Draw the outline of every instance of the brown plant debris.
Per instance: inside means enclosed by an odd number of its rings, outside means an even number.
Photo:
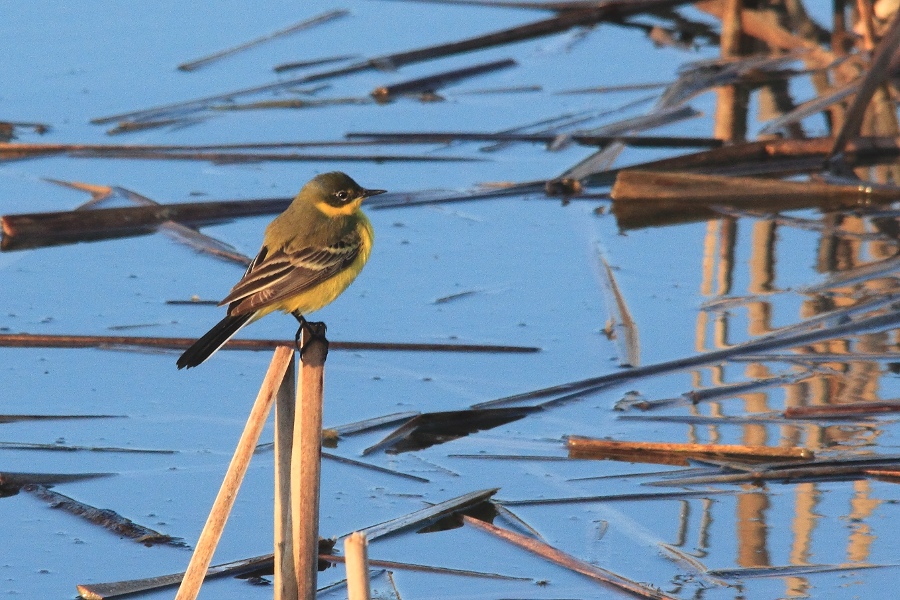
[[[891,311],[886,313],[854,319],[849,317],[837,324],[810,331],[786,334],[776,337],[753,340],[732,346],[687,357],[615,372],[599,376],[557,385],[475,404],[471,408],[489,408],[517,404],[528,401],[545,400],[539,405],[548,408],[581,399],[607,388],[643,378],[665,374],[705,365],[718,363],[728,360],[737,360],[742,356],[784,349],[871,331],[882,331],[896,326],[900,321],[900,311]]]
[[[773,459],[809,461],[814,460],[814,452],[804,448],[712,444],[661,442],[637,442],[606,440],[572,436],[567,441],[570,456],[580,458],[588,458],[622,460],[633,462],[648,462],[660,464],[688,465],[691,459],[716,457],[737,458],[748,461],[769,461]]]
[[[327,80],[346,75],[378,69],[392,70],[411,64],[507,44],[530,40],[567,31],[577,27],[588,26],[608,20],[617,21],[636,14],[687,3],[687,0],[645,0],[637,2],[615,0],[599,6],[589,6],[575,10],[565,11],[553,17],[457,41],[374,57],[340,68],[296,78],[162,106],[92,119],[92,123],[101,124],[119,121],[157,119],[167,117],[173,114],[181,115],[204,110],[218,102],[233,100],[239,97],[281,90],[301,84]]]
[[[23,487],[27,485],[50,486],[63,483],[83,481],[115,475],[115,473],[73,473],[69,474],[49,473],[5,472],[0,472],[0,497],[16,495]]]
[[[150,348],[182,350],[193,344],[196,340],[192,338],[125,336],[17,334],[0,334],[0,347],[94,348]],[[328,341],[331,350],[368,350],[442,352],[531,353],[541,351],[537,347],[468,344],[434,344],[342,341]],[[222,348],[236,350],[264,351],[283,346],[294,346],[293,340],[253,339],[236,340],[232,339]]]
[[[144,526],[137,524],[113,511],[108,509],[99,509],[54,491],[42,485],[28,484],[21,489],[48,503],[51,508],[57,509],[82,518],[92,523],[100,526],[118,535],[131,539],[147,546],[160,545],[166,545],[178,547],[187,547],[182,539],[163,534]]]
[[[466,516],[463,521],[469,525],[498,537],[563,567],[586,576],[618,590],[626,592],[638,597],[659,600],[676,600],[675,598],[651,586],[633,581],[606,569],[586,562],[542,542],[470,517]]]
[[[418,510],[382,523],[364,528],[360,532],[365,534],[370,541],[414,527],[426,525],[454,513],[471,508],[488,500],[500,489],[494,488],[470,492],[462,495]]]
[[[292,25],[288,27],[244,43],[189,62],[179,64],[178,69],[184,71],[194,71],[226,57],[230,56],[257,46],[269,41],[326,23],[348,15],[350,11],[344,10],[332,10]]]
[[[812,418],[825,419],[837,418],[841,419],[850,418],[861,415],[867,415],[900,412],[900,401],[875,401],[871,402],[855,402],[843,404],[835,404],[804,406],[794,406],[786,408],[784,412],[784,417],[790,419],[808,419]]]
[[[517,61],[510,59],[504,59],[444,72],[403,82],[376,87],[370,94],[379,103],[389,102],[399,96],[412,95],[433,94],[442,88],[476,76],[482,75],[517,66]]]
[[[765,464],[734,463],[720,464],[721,473],[716,475],[701,475],[677,478],[677,472],[672,472],[672,478],[643,484],[654,486],[675,486],[679,487],[693,485],[762,483],[768,481],[790,484],[805,481],[833,481],[863,479],[871,475],[867,472],[873,469],[895,469],[900,462],[900,455],[851,455],[843,457],[819,459],[802,464],[781,462]]]

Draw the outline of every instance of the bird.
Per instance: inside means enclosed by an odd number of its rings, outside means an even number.
[[[318,310],[334,301],[355,279],[368,260],[374,239],[372,224],[361,209],[361,204],[366,198],[383,193],[387,190],[363,188],[345,173],[336,171],[317,175],[304,186],[285,211],[275,218],[266,228],[261,249],[252,261],[243,276],[218,306],[228,305],[226,316],[195,342],[177,360],[178,369],[196,367],[205,361],[245,326],[274,311],[292,314],[300,323],[297,339],[306,323],[304,315]]]

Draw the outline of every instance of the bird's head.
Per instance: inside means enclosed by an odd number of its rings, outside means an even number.
[[[309,182],[300,192],[300,196],[310,199],[319,210],[329,216],[349,215],[358,210],[363,200],[368,197],[384,193],[386,190],[364,189],[345,173],[336,171],[318,175]]]

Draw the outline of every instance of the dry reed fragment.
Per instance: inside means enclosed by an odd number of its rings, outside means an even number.
[[[528,577],[520,577],[487,572],[476,571],[410,563],[373,559],[369,559],[369,566],[395,570],[406,570],[469,577],[490,579],[524,581],[531,581],[532,579]],[[319,560],[334,563],[346,563],[346,557],[327,554],[319,554]]]
[[[696,203],[713,203],[725,205],[747,204],[754,206],[767,199],[787,200],[814,199],[821,203],[829,201],[841,201],[867,205],[872,202],[890,202],[900,197],[900,190],[889,190],[882,188],[869,188],[859,185],[840,185],[808,181],[802,182],[678,172],[662,172],[629,169],[619,173],[612,191],[613,200],[617,202],[628,202],[664,199],[685,205]]]
[[[333,10],[302,21],[282,29],[241,44],[209,55],[199,59],[180,64],[177,69],[184,71],[194,71],[226,57],[236,54],[277,38],[298,32],[349,15],[349,10]]]
[[[364,533],[354,532],[344,540],[344,544],[346,560],[346,569],[348,585],[348,600],[369,600],[371,596],[371,588],[369,578],[368,541]]]
[[[52,490],[43,485],[30,484],[23,486],[23,490],[48,503],[51,508],[61,510],[107,529],[117,535],[131,539],[146,546],[163,545],[178,547],[187,547],[182,539],[158,532],[150,528],[140,525],[110,509],[99,509]]]
[[[500,489],[494,488],[470,492],[462,495],[407,514],[360,530],[371,541],[377,538],[393,534],[405,529],[431,522],[448,515],[476,505],[489,499]]]
[[[431,481],[426,478],[398,471],[377,465],[322,451],[321,455],[322,457],[333,461],[358,467],[381,473],[382,473],[422,483],[428,483]]]
[[[444,72],[403,82],[377,87],[371,92],[371,96],[379,103],[386,103],[398,96],[417,94],[434,93],[442,88],[469,78],[517,66],[517,61],[510,59],[503,59]]]
[[[796,418],[819,418],[823,419],[834,418],[844,418],[849,416],[878,414],[883,413],[900,412],[900,401],[877,401],[875,402],[856,402],[844,404],[835,404],[808,406],[794,406],[786,408],[784,412],[784,417],[789,419]],[[802,359],[802,354],[797,356]]]
[[[691,491],[686,490],[678,492],[652,493],[643,492],[639,493],[613,494],[590,496],[543,498],[511,500],[498,499],[494,502],[501,505],[514,506],[565,504],[590,503],[627,502],[667,500],[681,500],[695,498],[703,498],[724,493],[731,493],[720,490],[704,491]]]
[[[176,600],[193,600],[197,596],[210,564],[214,552],[236,498],[237,494],[277,391],[281,385],[294,352],[292,348],[281,347],[276,349],[227,472],[220,488],[176,596]]]
[[[626,592],[638,597],[659,600],[676,600],[675,598],[651,586],[630,580],[611,571],[583,561],[556,548],[539,541],[511,531],[497,527],[493,525],[468,516],[463,516],[465,523],[509,542],[563,567],[586,576],[618,590]]]
[[[726,348],[687,357],[615,372],[599,376],[557,385],[475,404],[472,408],[488,408],[519,404],[527,401],[544,400],[538,406],[547,409],[584,398],[604,389],[646,377],[655,376],[728,360],[737,360],[742,356],[784,349],[871,331],[883,331],[900,323],[900,311],[891,311],[886,313],[854,319],[847,319],[839,324],[811,331],[787,334],[782,336],[749,341]]]
[[[632,15],[687,3],[689,0],[644,0],[640,2],[614,1],[602,5],[564,11],[553,17],[457,41],[369,58],[341,68],[311,74],[301,77],[171,104],[92,119],[91,123],[102,124],[119,121],[140,121],[167,117],[174,114],[180,116],[204,110],[214,103],[231,100],[249,95],[282,90],[301,84],[322,81],[342,76],[378,69],[394,70],[402,66],[443,57],[534,39],[567,31],[579,26],[589,26],[607,20],[621,20]]]
[[[178,338],[131,336],[63,335],[23,334],[0,334],[0,347],[90,348],[116,348],[139,347],[178,350],[184,350],[195,342],[195,338]],[[541,351],[537,347],[466,344],[432,344],[377,342],[331,341],[330,350],[376,350],[418,352],[467,352],[510,353],[531,353]],[[272,350],[281,347],[293,347],[293,340],[255,339],[231,339],[223,348],[233,350],[261,351]]]
[[[605,440],[575,436],[570,436],[566,442],[571,456],[603,459],[611,456],[634,455],[638,456],[643,453],[654,453],[664,455],[675,455],[683,457],[706,457],[710,456],[739,457],[745,460],[770,460],[774,458],[785,460],[801,460],[810,461],[815,458],[813,451],[805,448],[689,443],[659,442],[638,442]]]

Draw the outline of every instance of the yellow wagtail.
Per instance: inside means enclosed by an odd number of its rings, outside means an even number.
[[[177,362],[178,369],[194,367],[202,363],[246,325],[276,310],[294,315],[303,327],[305,323],[303,315],[322,308],[337,298],[359,274],[369,257],[373,240],[372,226],[360,207],[363,199],[385,191],[364,189],[343,172],[331,172],[317,176],[305,185],[286,210],[272,221],[266,229],[261,249],[243,276],[219,305],[228,304],[227,315],[181,355]]]

